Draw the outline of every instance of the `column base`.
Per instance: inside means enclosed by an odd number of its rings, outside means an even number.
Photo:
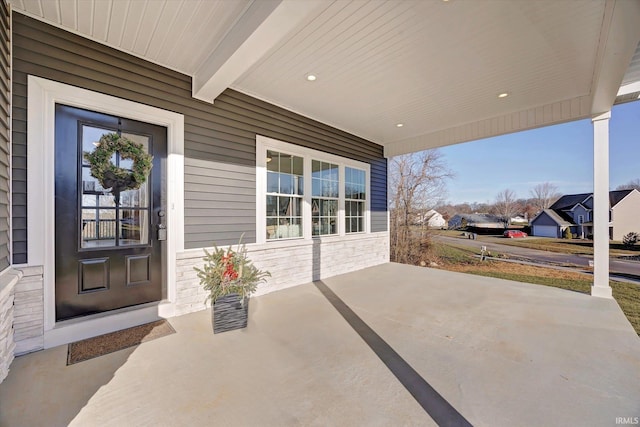
[[[612,293],[612,288],[609,286],[604,287],[602,286],[593,286],[592,284],[591,289],[591,295],[595,297],[607,298],[611,299],[613,298]]]

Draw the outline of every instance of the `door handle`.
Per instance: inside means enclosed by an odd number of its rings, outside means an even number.
[[[158,224],[157,227],[158,240],[161,241],[163,241],[167,239],[167,230],[165,225],[163,224]]]

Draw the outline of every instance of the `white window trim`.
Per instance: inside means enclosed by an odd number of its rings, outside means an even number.
[[[28,79],[27,140],[27,157],[28,161],[27,180],[28,191],[27,198],[28,262],[25,266],[43,266],[44,320],[44,347],[46,348],[147,322],[151,319],[174,316],[176,292],[176,254],[184,249],[184,116],[177,113],[29,75]],[[56,103],[129,118],[167,127],[167,249],[165,261],[163,265],[167,291],[166,300],[132,309],[124,309],[57,323],[55,319],[55,214],[54,183],[55,107]]]
[[[282,241],[286,239],[266,240],[266,195],[267,167],[266,154],[267,150],[277,151],[299,156],[304,158],[304,171],[303,226],[303,236],[299,238],[291,238],[287,240],[309,241],[313,239],[334,239],[347,236],[370,235],[370,206],[371,202],[370,175],[370,165],[366,163],[308,148],[266,137],[261,135],[256,135],[256,244],[262,244]],[[311,159],[330,162],[339,165],[339,188],[338,235],[312,236],[311,213]],[[344,190],[345,166],[364,170],[366,174],[365,232],[353,233],[345,233],[345,194]]]

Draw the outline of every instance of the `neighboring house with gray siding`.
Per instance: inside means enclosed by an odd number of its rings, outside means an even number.
[[[467,227],[486,230],[500,230],[504,229],[504,224],[499,217],[489,214],[476,213],[472,214],[456,214],[448,220],[448,228],[453,229]]]
[[[562,238],[566,230],[568,228],[574,237],[590,237],[593,233],[593,193],[582,193],[580,194],[564,195],[549,208],[542,211],[531,221],[532,236]],[[640,209],[640,193],[636,189],[609,191],[610,218],[609,229],[610,239],[621,241],[623,236],[631,232],[640,232],[640,220],[638,216]]]

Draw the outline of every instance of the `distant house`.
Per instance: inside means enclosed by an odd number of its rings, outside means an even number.
[[[447,226],[447,222],[441,214],[435,210],[431,209],[419,218],[418,223],[422,225],[425,225],[430,228],[442,228]]]
[[[516,215],[510,219],[510,223],[513,224],[527,224],[528,222],[528,218],[527,220],[526,216]]]
[[[588,237],[593,235],[593,193],[581,193],[583,194],[564,195],[549,208],[542,211],[531,221],[532,235],[544,237],[562,237],[568,227],[572,234],[578,237]],[[609,238],[615,240],[622,240],[623,236],[631,232],[640,232],[640,220],[638,214],[640,210],[640,191],[633,189],[628,190],[612,191],[609,193],[610,209]]]
[[[480,214],[477,213],[473,214],[456,214],[448,221],[448,227],[451,229],[466,227],[481,229],[504,229],[504,223],[498,216],[487,214]]]

